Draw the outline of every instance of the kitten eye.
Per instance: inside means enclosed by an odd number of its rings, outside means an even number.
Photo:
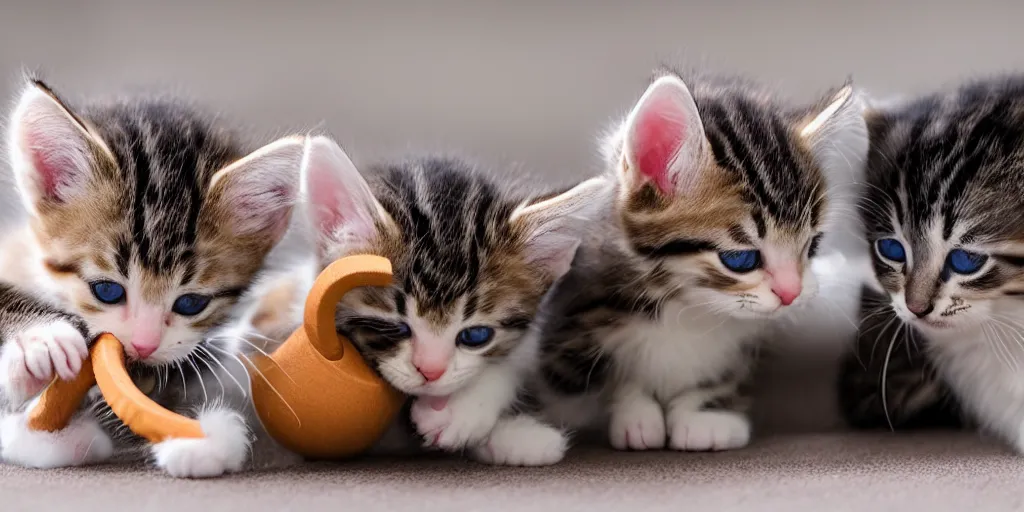
[[[808,259],[813,259],[817,254],[820,246],[821,240],[825,234],[822,233],[817,233],[812,239],[809,245],[808,250]]]
[[[186,294],[177,298],[173,304],[172,311],[178,315],[187,316],[194,316],[204,311],[211,301],[211,296],[196,294]]]
[[[402,339],[412,337],[411,328],[405,322],[400,322],[395,324],[393,332],[394,336]]]
[[[493,328],[484,326],[475,326],[464,329],[460,331],[457,337],[458,344],[472,348],[478,348],[488,343],[493,339],[495,332]]]
[[[761,263],[761,256],[759,250],[743,250],[739,251],[724,251],[719,253],[720,260],[725,267],[733,272],[744,273],[752,271],[759,267]]]
[[[124,287],[116,282],[108,281],[100,281],[89,284],[92,293],[96,299],[105,304],[111,305],[120,303],[124,301],[126,293]]]
[[[897,263],[904,263],[906,260],[906,254],[904,246],[897,240],[891,238],[887,238],[876,241],[876,246],[878,253],[884,258]]]
[[[989,257],[986,255],[972,252],[961,249],[954,249],[948,254],[947,263],[948,268],[954,272],[960,274],[972,274],[980,270]]]

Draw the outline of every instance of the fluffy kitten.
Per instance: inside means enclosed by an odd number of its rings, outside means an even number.
[[[891,328],[862,336],[857,352],[851,355],[840,386],[848,419],[857,426],[958,425],[966,418],[1024,450],[1024,351],[1021,347],[1024,283],[1024,182],[1020,156],[1024,147],[1024,77],[1014,76],[969,83],[957,89],[871,110],[868,116],[871,144],[867,170],[868,189],[861,202],[867,237],[873,246],[874,269],[880,294],[876,315],[889,315]]]
[[[395,278],[391,288],[364,288],[348,294],[338,308],[338,329],[351,339],[371,365],[396,388],[418,398],[412,403],[411,416],[427,445],[451,451],[479,445],[514,401],[523,375],[537,366],[537,341],[526,336],[543,295],[568,270],[585,227],[583,221],[597,194],[605,188],[603,179],[590,180],[566,192],[544,196],[521,194],[508,190],[460,160],[430,157],[368,168],[365,180],[339,146],[326,137],[313,138],[304,170],[305,195],[321,268],[343,256],[362,253],[378,254],[391,259]],[[255,313],[249,317],[263,319],[263,330],[288,332],[280,316]],[[267,292],[302,298],[306,295],[284,281]],[[293,308],[292,326],[301,322],[301,309]]]
[[[767,320],[814,297],[818,286],[809,266],[833,217],[833,186],[866,151],[866,138],[859,98],[848,85],[811,108],[789,109],[758,87],[741,81],[706,78],[691,80],[692,90],[677,74],[667,74],[654,81],[607,144],[608,179],[615,183],[600,221],[607,236],[597,243],[581,246],[572,268],[544,305],[540,331],[543,366],[537,381],[545,384],[540,396],[546,418],[565,428],[606,427],[612,445],[619,449],[723,450],[745,446],[750,436],[745,383]],[[485,452],[493,461],[559,460],[562,433],[519,417],[517,425],[498,425]]]
[[[0,241],[1,294],[0,309],[0,389],[13,410],[42,389],[55,376],[69,380],[80,370],[89,337],[108,331],[120,339],[138,377],[153,383],[157,371],[166,381],[172,369],[185,383],[187,374],[218,365],[217,358],[236,349],[203,340],[228,319],[230,311],[287,227],[298,190],[305,140],[301,137],[281,139],[248,155],[230,135],[187,106],[170,100],[144,98],[72,108],[40,81],[30,81],[10,120],[9,151],[18,190],[28,213],[28,223]],[[9,414],[3,421],[0,436],[5,461],[40,467],[66,466],[104,460],[138,441],[117,422],[100,424],[110,411],[101,402],[85,409],[66,430],[53,434],[26,431],[23,413]],[[171,440],[151,447],[158,465],[179,476],[205,476],[239,468],[248,450],[248,429],[235,412],[213,406],[198,416],[209,436],[201,440]],[[178,410],[197,407],[198,401],[182,402],[184,386],[169,390],[161,384],[161,402]],[[213,463],[196,464],[196,454],[213,454]]]

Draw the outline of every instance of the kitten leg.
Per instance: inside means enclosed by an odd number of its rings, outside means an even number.
[[[8,339],[0,348],[0,389],[12,406],[19,405],[32,396],[40,392],[53,378],[54,374],[65,380],[72,380],[81,369],[84,360],[88,355],[88,348],[86,340],[81,331],[71,323],[65,320],[56,320],[50,323],[29,327]]]
[[[627,383],[620,386],[611,405],[611,419],[609,429],[609,438],[613,447],[620,450],[633,450],[662,449],[665,444],[665,420],[661,405],[649,394],[635,384]]]
[[[478,376],[477,380],[447,398],[431,397],[417,397],[412,405],[411,416],[419,434],[424,437],[426,445],[449,451],[455,451],[482,443],[494,427],[502,413],[515,401],[519,380],[516,369],[498,366],[486,370]]]
[[[44,432],[28,429],[28,412],[6,414],[0,421],[0,458],[5,462],[28,467],[47,469],[100,463],[109,460],[114,452],[114,443],[93,415],[79,412],[64,429],[56,432]],[[30,410],[38,400],[33,400],[26,411]]]
[[[751,432],[751,424],[744,411],[746,401],[739,395],[736,386],[721,385],[713,388],[697,389],[682,393],[668,404],[667,425],[672,449],[684,451],[714,451],[734,449],[744,447],[749,443]]]
[[[246,424],[243,416],[236,411],[222,407],[214,407],[199,413],[198,419],[206,437],[199,439],[172,439],[152,445],[152,453],[157,466],[172,476],[180,478],[203,478],[220,476],[226,473],[240,471],[247,459],[253,439],[251,432]]]
[[[485,443],[474,448],[472,452],[473,457],[480,462],[488,464],[516,466],[543,466],[555,464],[563,459],[568,445],[567,436],[561,430],[543,423],[530,415],[523,414],[512,417],[502,418],[496,425]]]

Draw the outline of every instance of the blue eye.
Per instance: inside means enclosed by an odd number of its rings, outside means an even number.
[[[897,240],[890,238],[877,240],[876,245],[878,253],[884,258],[894,262],[901,263],[906,262],[906,254],[904,246]]]
[[[396,336],[400,338],[407,338],[411,337],[411,328],[406,323],[402,322],[396,324],[394,328],[396,332]]]
[[[186,294],[177,298],[173,304],[172,311],[178,315],[187,316],[195,316],[204,311],[211,301],[211,297],[205,295],[195,294]]]
[[[96,299],[105,304],[111,305],[121,303],[125,298],[126,293],[124,287],[117,283],[110,281],[100,281],[89,284],[92,293]]]
[[[948,254],[947,263],[948,268],[954,272],[960,274],[972,274],[978,271],[985,263],[988,257],[987,255],[970,252],[962,249],[954,249]]]
[[[475,326],[464,329],[459,333],[457,338],[458,344],[468,347],[473,348],[481,347],[489,342],[493,339],[495,332],[493,328],[484,326]]]
[[[720,260],[725,267],[733,272],[742,273],[749,272],[759,267],[761,263],[760,258],[760,252],[756,250],[742,250],[740,251],[724,251],[719,253]]]

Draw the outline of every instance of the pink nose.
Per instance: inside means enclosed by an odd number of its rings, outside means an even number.
[[[772,292],[779,297],[781,303],[785,306],[790,306],[793,302],[801,293],[799,288],[777,287],[773,287]]]
[[[437,380],[441,378],[444,374],[446,370],[443,368],[438,369],[424,368],[418,368],[417,369],[421,375],[425,378],[427,382],[432,382]]]
[[[157,349],[159,345],[146,345],[132,342],[132,347],[137,353],[139,358],[142,359],[146,358],[153,354]]]

